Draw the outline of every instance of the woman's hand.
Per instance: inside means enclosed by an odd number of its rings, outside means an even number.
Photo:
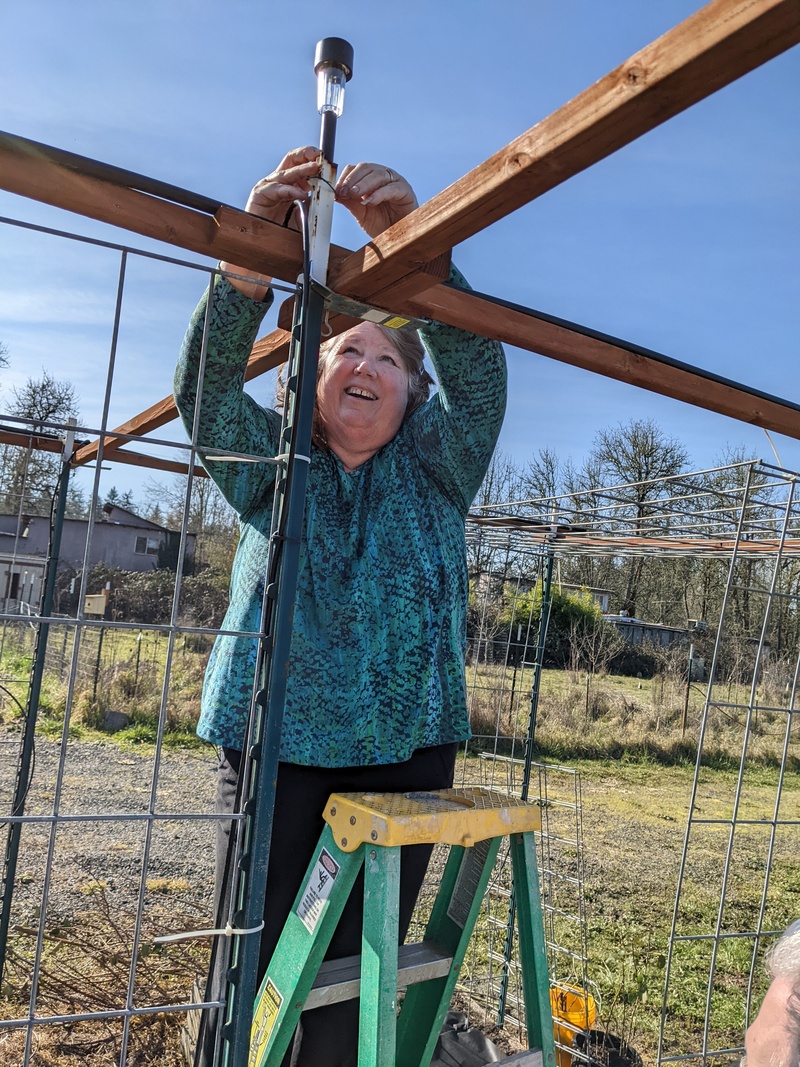
[[[319,150],[311,145],[288,152],[274,171],[256,183],[249,196],[245,210],[252,214],[283,225],[291,211],[293,200],[308,200],[310,193],[309,178],[319,174]],[[230,282],[245,295],[256,300],[263,300],[272,278],[222,261],[222,270],[245,276],[249,281],[230,278]],[[293,216],[288,225],[294,222]]]
[[[309,178],[318,175],[320,171],[319,158],[319,149],[310,146],[293,150],[286,155],[276,169],[256,184],[251,191],[245,210],[268,220],[283,224],[292,206],[293,200],[307,200],[310,194]]]
[[[372,163],[358,163],[344,168],[336,184],[336,199],[345,205],[369,236],[376,237],[386,229],[412,212],[418,205],[412,187],[401,175],[386,166]]]

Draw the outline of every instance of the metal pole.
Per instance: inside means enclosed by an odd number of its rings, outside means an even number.
[[[552,599],[552,579],[554,560],[553,546],[548,544],[547,549],[539,623],[536,655],[530,705],[530,712],[526,744],[521,797],[524,801],[528,799],[533,756],[537,715],[546,642]]]
[[[692,678],[692,668],[694,656],[694,644],[690,644],[687,669],[687,676],[684,695],[684,699],[681,722],[681,737],[684,738],[686,732],[688,717],[688,711]]]
[[[32,665],[28,697],[24,719],[14,796],[10,813],[13,818],[23,815],[29,784],[34,747],[36,720],[44,670],[50,624],[45,620],[38,623],[37,641]],[[66,435],[57,489],[50,553],[48,558],[45,583],[40,613],[43,620],[51,616],[53,606],[61,540],[66,509],[71,460],[74,446],[74,430],[70,429]],[[3,875],[2,895],[0,899],[0,987],[2,982],[6,956],[7,943],[22,824],[14,821],[8,829]]]
[[[287,404],[281,438],[281,452],[290,457],[276,478],[275,503],[264,596],[259,665],[260,689],[256,697],[251,738],[248,798],[245,802],[234,928],[245,930],[259,930],[263,917],[294,609],[304,517],[316,389],[318,355],[324,311],[324,298],[309,286],[311,271],[317,281],[326,282],[336,171],[332,158],[335,135],[336,112],[322,111],[320,177],[313,179],[308,228],[308,271],[296,303],[287,384]],[[226,1021],[223,1031],[223,1067],[248,1067],[260,942],[258,932],[234,938],[231,967],[228,973]],[[348,79],[352,70],[352,47],[335,37],[318,44],[316,68],[319,74],[343,57]]]
[[[545,564],[537,640],[537,645],[532,686],[521,795],[522,800],[528,800],[531,773],[539,697],[547,633],[551,607],[554,554],[552,545],[548,543]],[[503,970],[498,997],[497,1026],[503,1026],[508,992],[509,975],[516,911],[516,899],[513,883],[509,899],[509,910],[506,928],[503,956]]]
[[[95,702],[96,700],[98,681],[101,668],[103,643],[105,630],[102,626],[99,631],[98,642],[93,683],[92,701]]]

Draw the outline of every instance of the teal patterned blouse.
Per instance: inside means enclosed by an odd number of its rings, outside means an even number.
[[[506,366],[501,345],[437,322],[421,334],[440,381],[438,392],[408,418],[395,438],[354,472],[346,473],[334,453],[312,447],[280,759],[309,766],[340,767],[403,762],[418,748],[469,737],[464,664],[467,585],[464,518],[486,472],[501,425],[506,399]],[[275,476],[274,464],[204,461],[208,471],[240,518],[240,539],[231,574],[230,602],[222,630],[239,632],[217,636],[206,673],[198,734],[212,743],[241,749],[253,691],[257,641],[246,634],[259,632]],[[270,300],[253,302],[221,278],[214,288],[197,441],[205,447],[266,456],[276,455],[280,423],[279,413],[262,407],[243,391],[245,363]],[[175,380],[175,401],[188,432],[192,430],[207,297],[203,296],[183,342]],[[466,285],[456,271],[452,280]]]

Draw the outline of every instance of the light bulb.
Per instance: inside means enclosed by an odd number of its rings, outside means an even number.
[[[329,113],[338,118],[342,115],[343,109],[345,83],[352,77],[353,59],[353,48],[348,42],[340,38],[331,37],[319,41],[316,47],[314,68],[317,75],[317,107],[321,115]]]
[[[343,112],[345,85],[347,78],[345,72],[341,67],[325,66],[317,71],[317,105],[318,111],[321,115],[327,112],[332,112],[337,118],[341,116]]]

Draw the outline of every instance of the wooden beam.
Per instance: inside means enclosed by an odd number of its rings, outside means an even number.
[[[284,281],[294,282],[303,266],[300,233],[223,204],[212,214],[182,205],[144,191],[119,184],[120,169],[85,158],[86,170],[76,169],[83,158],[0,131],[0,188],[176,246],[253,269]],[[416,262],[397,273],[397,292],[411,296],[449,277],[449,248],[431,258],[432,262]],[[351,250],[331,244],[329,262],[334,271],[354,254]],[[375,296],[384,299],[386,286],[380,279],[375,287]],[[196,194],[186,193],[187,200],[202,201]],[[60,160],[66,156],[72,161],[68,167]]]
[[[619,340],[612,340],[505,305],[501,306],[478,294],[441,285],[396,308],[399,313],[435,319],[604,376],[795,438],[800,440],[800,406],[717,377],[697,368],[630,346]],[[278,329],[255,343],[244,375],[247,381],[285,362],[288,352],[288,333]],[[122,434],[145,434],[176,417],[173,397],[167,397],[115,431]],[[97,458],[97,441],[78,451],[75,463],[85,463]],[[335,334],[347,329],[353,321],[343,316],[330,316],[330,325]],[[125,443],[108,436],[105,449]]]
[[[725,381],[700,369],[635,348],[626,348],[624,341],[612,341],[506,306],[501,306],[476,294],[443,285],[411,301],[407,301],[401,310],[414,315],[433,318],[607,377],[795,438],[800,440],[800,406],[766,395],[735,382]]]
[[[15,446],[59,453],[64,453],[64,441],[50,436],[22,430],[14,430],[10,428],[1,428],[0,433],[0,444],[9,444]]]
[[[173,397],[166,397],[118,427],[102,440],[104,457],[128,444],[124,437],[141,437],[148,433],[173,420],[177,416]],[[96,459],[98,453],[99,439],[77,450],[74,461],[76,465],[83,465]]]
[[[303,266],[300,233],[223,205],[212,215],[96,177],[103,171],[103,164],[90,160],[92,174],[61,165],[47,154],[47,147],[7,133],[0,132],[0,188],[33,199],[219,260],[226,259],[283,280],[294,281]],[[351,254],[349,250],[331,246],[331,264],[338,264]],[[108,167],[109,174],[116,174],[116,168]]]
[[[378,237],[330,272],[330,286],[338,292],[356,297],[385,290],[404,276],[412,264],[430,259],[480,231],[597,162],[800,41],[800,3],[796,0],[714,0],[645,48]]]
[[[110,462],[116,462],[181,474],[187,474],[189,470],[189,464],[185,462],[170,460],[121,448],[117,448],[112,455],[102,457]],[[208,478],[208,474],[203,467],[196,465],[192,468],[194,477]]]

